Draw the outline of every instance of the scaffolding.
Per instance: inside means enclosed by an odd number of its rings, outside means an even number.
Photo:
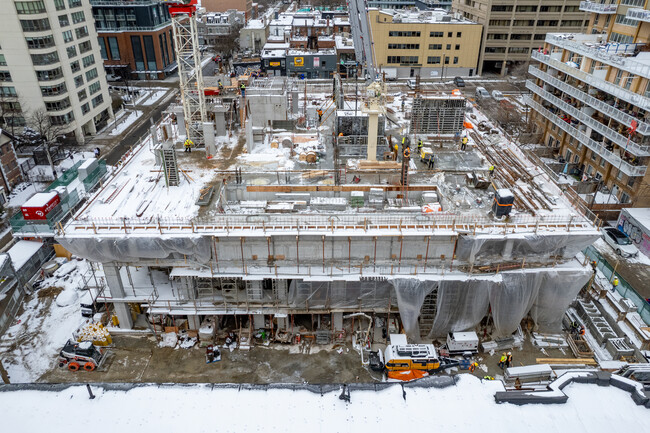
[[[466,100],[461,97],[437,96],[433,97],[418,97],[414,99],[411,117],[410,129],[412,133],[419,134],[453,135],[462,131],[466,108]]]

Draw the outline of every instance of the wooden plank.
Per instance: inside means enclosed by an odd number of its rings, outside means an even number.
[[[599,364],[593,359],[589,359],[561,358],[537,358],[536,361],[539,364],[555,364],[553,365],[562,364],[574,364],[595,365]]]

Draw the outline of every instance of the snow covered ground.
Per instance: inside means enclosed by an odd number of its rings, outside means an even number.
[[[111,129],[109,135],[119,135],[131,125],[142,115],[142,111],[134,110],[127,116],[120,119],[115,127]]]
[[[155,104],[157,102],[167,93],[168,89],[160,88],[155,88],[147,92],[137,103],[137,104],[146,106]]]
[[[402,387],[394,386],[382,391],[352,391],[350,404],[338,399],[340,392],[332,392],[322,395],[304,390],[271,389],[267,390],[210,389],[210,385],[176,386],[145,386],[126,391],[107,391],[93,386],[96,398],[90,401],[85,386],[75,386],[59,392],[31,391],[0,392],[0,405],[3,409],[3,424],[8,430],[62,432],[68,432],[72,421],[75,429],[95,432],[136,431],[143,432],[189,430],[196,432],[350,432],[423,431],[482,432],[524,432],[528,433],[571,432],[646,431],[650,411],[634,403],[628,393],[612,387],[600,387],[595,385],[571,384],[563,390],[570,397],[566,404],[520,406],[494,402],[494,393],[503,390],[501,382],[483,381],[465,374],[456,385],[445,389],[427,388],[407,388],[403,397]]]

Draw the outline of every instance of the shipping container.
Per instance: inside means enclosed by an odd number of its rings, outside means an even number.
[[[38,193],[34,195],[26,202],[22,205],[21,210],[25,220],[45,220],[47,216],[60,202],[59,195],[53,191],[48,192]]]

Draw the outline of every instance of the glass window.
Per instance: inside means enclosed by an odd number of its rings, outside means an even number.
[[[92,95],[98,92],[101,88],[100,84],[99,82],[95,82],[91,84],[88,89],[90,94]]]
[[[147,62],[147,70],[157,70],[156,60],[154,46],[153,41],[153,37],[150,35],[144,35],[143,39],[145,47]]]
[[[71,68],[73,73],[79,72],[81,69],[79,61],[73,61],[75,62],[71,62]]]
[[[64,10],[65,8],[64,0],[54,0],[54,2],[56,10]]]
[[[77,75],[79,76],[74,77],[75,86],[78,88],[84,84],[83,76],[81,75]]]
[[[48,86],[42,86],[40,87],[42,95],[43,96],[52,96],[61,94],[67,92],[67,89],[65,83],[61,83],[59,84]]]
[[[59,111],[70,107],[71,106],[69,98],[65,97],[63,100],[50,102],[45,102],[45,106],[47,111]]]
[[[69,46],[71,47],[67,47],[66,49],[68,57],[68,58],[72,58],[76,56],[77,55],[76,48],[73,46]]]
[[[101,56],[103,60],[109,60],[106,47],[105,40],[103,37],[99,37],[98,40],[99,43]]]
[[[16,11],[19,15],[24,14],[32,14],[45,13],[46,11],[45,6],[43,1],[39,0],[40,1],[19,1],[15,2]]]
[[[441,57],[439,56],[430,56],[428,57],[427,58],[427,64],[440,64],[441,60]]]
[[[91,50],[92,49],[91,42],[89,41],[85,41],[79,44],[79,52],[83,54]]]
[[[103,101],[103,94],[102,96],[101,94],[96,97],[92,99],[92,103],[93,107],[94,108],[101,104]]]
[[[86,103],[81,106],[82,115],[83,114],[87,114],[90,110],[89,104],[87,103]]]
[[[67,15],[62,15],[58,17],[60,26],[63,27],[69,26],[70,23]]]
[[[32,48],[36,49],[53,47],[55,44],[53,36],[49,35],[50,36],[38,37],[25,37],[27,44],[28,48]]]
[[[27,20],[20,20],[21,26],[24,32],[34,31],[41,31],[50,30],[50,24],[48,18],[43,19]]]
[[[93,80],[93,79],[98,77],[97,69],[95,68],[93,68],[93,69],[86,72],[86,80],[89,81]]]
[[[77,11],[79,12],[74,12],[71,14],[72,20],[74,24],[77,24],[85,21],[85,16],[83,11]]]
[[[135,62],[135,69],[139,71],[145,70],[144,57],[141,43],[140,36],[131,36],[132,50]]]
[[[86,26],[85,26],[75,29],[75,32],[77,39],[80,39],[89,35],[89,33]]]
[[[3,82],[11,82],[12,80],[11,76],[9,72],[10,71],[0,71],[0,81]]]
[[[55,50],[54,52],[43,54],[31,54],[32,61],[34,65],[46,65],[54,63],[59,61],[58,53]]]
[[[69,7],[71,8],[78,7],[82,5],[82,0],[68,0]]]
[[[94,55],[92,54],[88,56],[82,58],[82,63],[84,68],[85,68],[94,64],[95,62]]]
[[[453,60],[453,64],[458,64],[458,63],[459,58],[458,57],[454,57]]]
[[[49,81],[58,79],[62,77],[63,75],[62,69],[59,67],[52,70],[44,71],[36,71],[38,81]]]
[[[16,97],[17,95],[15,88],[16,87],[0,87],[0,95],[8,97]]]
[[[74,39],[72,33],[72,31],[68,30],[67,30],[63,32],[62,33],[64,40],[64,42],[68,43],[73,41]]]
[[[116,37],[108,37],[109,46],[110,50],[110,56],[112,60],[120,60],[120,52],[118,42]]]
[[[0,66],[7,66],[7,65],[4,54],[0,54]]]
[[[87,93],[85,89],[82,90],[78,92],[78,97],[79,101],[82,101],[86,99],[87,97]]]

